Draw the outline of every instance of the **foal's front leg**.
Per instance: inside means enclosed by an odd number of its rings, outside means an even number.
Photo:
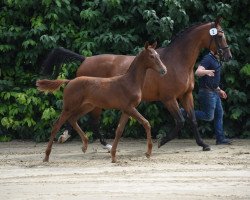
[[[116,161],[116,150],[118,145],[119,139],[120,139],[126,124],[129,118],[129,116],[127,114],[123,113],[122,114],[119,121],[116,131],[115,139],[114,140],[111,151],[112,163],[115,163]]]
[[[151,132],[151,128],[150,123],[135,109],[137,108],[131,108],[130,110],[126,111],[129,115],[133,117],[141,124],[142,124],[146,132],[147,140],[147,152],[145,154],[148,159],[151,156],[152,152],[152,148],[153,144],[152,143]]]
[[[75,129],[81,138],[83,144],[82,149],[83,152],[85,153],[87,149],[88,145],[88,139],[84,132],[82,130],[79,126],[76,120],[70,120],[70,122],[71,126]]]
[[[79,108],[70,118],[69,120],[68,120],[71,125],[77,132],[81,138],[83,144],[82,149],[83,152],[85,153],[87,149],[88,145],[88,139],[86,135],[82,130],[78,124],[77,121],[80,117],[84,115],[93,110],[93,106],[89,104],[85,104]]]

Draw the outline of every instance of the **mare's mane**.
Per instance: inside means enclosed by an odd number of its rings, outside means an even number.
[[[180,31],[171,38],[171,42],[166,46],[168,47],[172,46],[174,43],[182,39],[184,35],[190,32],[196,28],[207,23],[208,22],[203,23],[199,22],[199,23],[192,24],[191,26],[187,27]]]

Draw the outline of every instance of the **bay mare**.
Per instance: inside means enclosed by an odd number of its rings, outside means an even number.
[[[38,80],[36,84],[39,90],[44,91],[50,91],[52,92],[60,88],[61,84],[68,83],[63,94],[63,109],[59,118],[54,125],[51,132],[51,136],[45,153],[44,161],[48,161],[51,151],[55,135],[66,121],[68,121],[81,137],[83,144],[82,149],[84,153],[87,150],[88,140],[85,134],[79,126],[77,120],[82,116],[93,110],[95,107],[109,109],[117,109],[122,111],[121,118],[116,130],[116,135],[111,152],[112,162],[116,162],[116,149],[120,138],[123,132],[128,117],[131,116],[137,120],[145,128],[147,139],[147,149],[146,156],[150,158],[152,150],[151,128],[149,122],[135,109],[141,101],[143,87],[147,69],[151,69],[161,75],[165,75],[167,71],[166,67],[162,62],[158,53],[154,49],[156,45],[150,46],[147,42],[143,51],[142,51],[135,57],[126,74],[108,78],[90,77],[83,76],[70,80],[65,79],[63,80]]]
[[[215,52],[219,52],[221,59],[227,60],[231,59],[232,56],[227,44],[225,36],[221,37],[218,33],[223,31],[220,22],[220,18],[216,18],[215,22],[209,22],[195,25],[188,28],[176,36],[169,46],[162,48],[156,49],[160,56],[164,64],[168,66],[168,72],[164,77],[160,77],[155,71],[151,70],[147,71],[145,82],[142,93],[142,101],[161,101],[169,111],[175,121],[175,127],[164,137],[159,139],[158,144],[158,148],[167,142],[177,137],[180,130],[183,126],[185,121],[180,111],[178,102],[180,102],[182,106],[188,114],[188,117],[191,123],[196,141],[197,144],[202,147],[204,151],[210,150],[210,146],[203,141],[198,131],[198,127],[194,112],[194,105],[192,92],[194,88],[194,74],[193,69],[198,56],[202,49],[209,49]],[[135,57],[133,56],[106,54],[88,57],[85,57],[63,48],[57,48],[52,51],[45,61],[43,67],[44,74],[52,74],[54,65],[57,73],[58,73],[60,65],[67,60],[79,60],[82,62],[77,71],[76,76],[110,77],[125,73]],[[99,133],[99,121],[102,110],[100,108],[96,108],[90,113],[94,121],[94,132],[99,135],[101,143],[105,143],[104,139]]]

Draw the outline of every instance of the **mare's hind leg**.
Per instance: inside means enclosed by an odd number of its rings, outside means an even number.
[[[122,114],[119,121],[116,131],[116,133],[114,141],[112,146],[111,153],[112,163],[115,163],[116,161],[116,150],[118,145],[119,139],[120,139],[126,124],[129,118],[129,116],[127,114],[123,113]]]
[[[72,127],[74,128],[81,138],[83,144],[82,149],[83,152],[85,153],[87,149],[88,145],[88,139],[87,137],[78,124],[77,121],[80,117],[86,114],[92,110],[93,110],[93,106],[89,104],[86,104],[80,108],[77,112],[78,113],[73,114],[69,119],[70,120],[68,120]]]
[[[135,109],[137,108],[130,108],[132,109],[126,110],[126,113],[133,117],[141,124],[142,124],[146,132],[147,140],[147,152],[145,154],[148,159],[151,156],[152,152],[152,144],[153,146],[152,142],[151,133],[151,128],[150,123]]]
[[[45,153],[45,158],[43,160],[44,162],[48,162],[49,160],[49,155],[50,155],[53,143],[56,133],[58,132],[61,127],[65,122],[68,118],[69,117],[69,113],[67,113],[64,111],[63,111],[60,116],[57,120],[53,126],[51,133],[50,139],[47,146]]]
[[[211,150],[210,146],[203,141],[200,135],[198,130],[198,126],[195,114],[193,102],[193,97],[192,93],[188,93],[181,99],[181,103],[183,107],[187,113],[187,115],[192,125],[193,131],[194,131],[194,135],[196,140],[196,142],[199,146],[203,147],[203,151],[207,151]]]

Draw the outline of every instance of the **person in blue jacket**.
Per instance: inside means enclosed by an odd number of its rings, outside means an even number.
[[[225,144],[231,144],[232,142],[230,139],[226,138],[224,133],[223,126],[223,109],[221,99],[226,99],[227,95],[225,91],[220,88],[221,72],[221,64],[218,59],[218,55],[211,51],[206,55],[204,56],[199,65],[195,73],[199,78],[199,88],[198,99],[200,106],[201,110],[195,110],[196,119],[199,120],[211,121],[214,120],[214,127],[216,139],[216,145]]]

